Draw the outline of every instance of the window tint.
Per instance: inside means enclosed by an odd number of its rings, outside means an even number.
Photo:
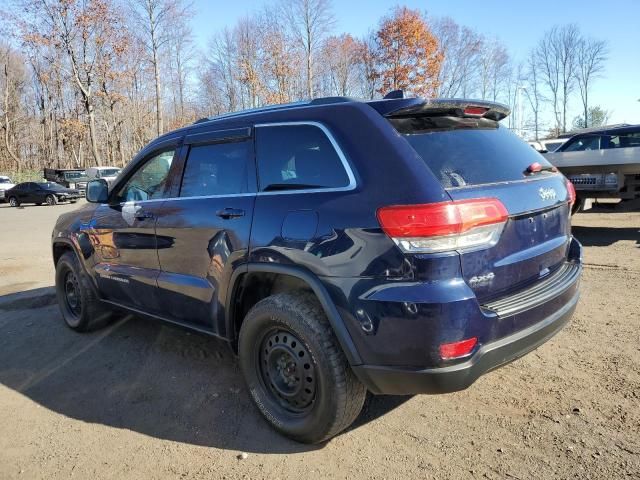
[[[248,192],[248,165],[250,157],[250,143],[246,142],[226,143],[196,146],[191,147],[185,168],[180,196],[184,197],[218,195],[228,195]]]
[[[349,185],[349,179],[341,160],[329,139],[320,128],[312,125],[284,125],[282,126],[261,127],[256,129],[256,143],[260,191],[269,191],[295,189],[334,188],[345,187]]]
[[[636,147],[640,146],[640,132],[635,132],[633,133],[628,133],[620,136],[620,146],[624,148],[631,147]]]
[[[587,137],[582,137],[568,142],[561,150],[565,152],[577,151],[596,150],[600,150],[600,144],[601,136],[589,136]]]
[[[411,122],[392,122],[421,157],[445,188],[469,186],[489,183],[520,180],[524,179],[527,167],[536,162],[550,169],[551,165],[536,151],[506,128],[492,121],[482,128],[473,127],[474,122],[467,122],[466,118],[460,121],[460,125],[453,129],[434,129],[429,120],[422,118]]]
[[[141,201],[165,197],[165,186],[173,159],[175,150],[171,149],[160,153],[154,156],[144,163],[129,179],[118,193],[118,201]]]

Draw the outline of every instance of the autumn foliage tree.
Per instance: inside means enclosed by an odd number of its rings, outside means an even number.
[[[439,84],[439,75],[443,57],[436,38],[431,31],[426,20],[418,11],[403,7],[396,7],[390,16],[384,18],[377,33],[378,59],[378,67],[381,80],[381,85],[378,91],[383,95],[392,90],[401,89],[423,97],[431,97],[435,95]]]

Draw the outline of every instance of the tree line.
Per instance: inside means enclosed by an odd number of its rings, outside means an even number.
[[[398,88],[423,97],[466,97],[502,102],[511,106],[514,114],[507,119],[510,128],[530,131],[535,137],[572,128],[570,102],[579,97],[583,114],[575,123],[586,125],[597,116],[588,100],[594,80],[602,75],[608,51],[606,42],[585,37],[575,25],[558,26],[545,33],[526,59],[517,61],[501,41],[446,18],[435,18],[405,7],[393,7],[366,35],[359,37],[337,31],[331,0],[275,0],[211,36],[204,49],[198,48],[192,31],[193,7],[182,0],[13,0],[0,11],[0,148],[0,171],[38,170],[45,166],[63,168],[126,164],[138,150],[156,136],[204,117],[276,103],[285,103],[322,96],[349,96],[372,99]]]

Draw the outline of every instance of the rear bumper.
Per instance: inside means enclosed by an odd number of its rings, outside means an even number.
[[[419,370],[385,366],[363,365],[352,367],[358,377],[372,393],[400,395],[428,393],[449,393],[465,389],[477,380],[481,375],[517,359],[540,346],[561,330],[567,324],[575,309],[579,296],[578,291],[563,307],[541,321],[511,335],[481,346],[472,357],[464,362],[449,366]]]

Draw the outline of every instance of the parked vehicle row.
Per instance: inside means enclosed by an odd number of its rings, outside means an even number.
[[[545,154],[545,158],[563,172],[575,186],[578,198],[575,207],[579,208],[586,198],[608,198],[630,200],[640,198],[640,125],[626,125],[620,127],[606,128],[598,130],[592,129],[585,133],[577,134],[566,141],[559,149],[552,153]]]
[[[38,205],[45,204],[52,206],[62,202],[69,202],[74,203],[83,196],[77,189],[70,189],[56,183],[50,182],[23,182],[5,191],[5,195],[6,199],[13,208],[28,203]]]
[[[6,192],[8,190],[14,187],[15,185],[10,178],[11,177],[5,176],[0,176],[0,202],[4,202],[7,201]]]

